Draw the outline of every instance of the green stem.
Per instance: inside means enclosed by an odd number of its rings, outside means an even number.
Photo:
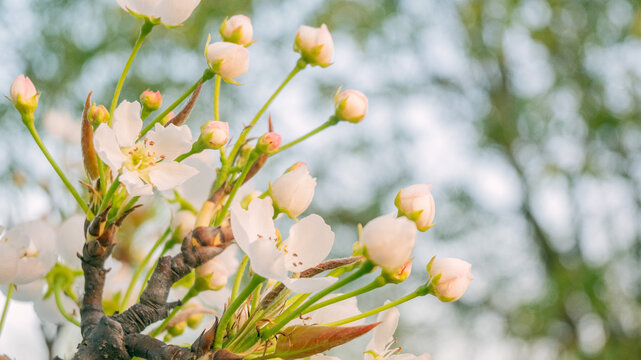
[[[233,301],[237,296],[247,264],[248,264],[249,259],[247,255],[246,254],[243,258],[241,263],[239,267],[234,281],[231,294],[230,301]]]
[[[287,309],[280,314],[274,321],[275,323],[279,323],[280,322],[291,314],[295,312],[298,308],[310,295],[311,294],[298,294],[297,296],[296,294],[297,299],[287,307]],[[292,299],[294,298],[293,296]]]
[[[236,311],[250,295],[264,280],[266,279],[256,274],[252,278],[247,286],[231,303],[222,316],[215,335],[214,345],[214,349],[220,349],[222,344],[224,335],[226,331],[228,325],[232,317]]]
[[[54,285],[54,295],[56,304],[59,311],[65,319],[77,326],[80,327],[80,322],[68,313],[64,307],[62,303],[62,299],[61,297],[62,291],[60,287],[60,283],[56,282]]]
[[[164,118],[183,101],[195,91],[201,81],[204,83],[210,79],[214,75],[210,70],[205,70],[204,74],[188,89],[166,109],[152,120],[149,124],[142,129],[141,133],[141,137],[145,135],[148,131],[152,129],[156,123],[160,122]]]
[[[99,177],[100,181],[100,189],[101,193],[105,193],[107,189],[106,186],[106,178],[105,165],[102,160],[99,157],[98,160]]]
[[[368,261],[361,265],[361,267],[355,272],[310,297],[307,301],[300,306],[295,311],[291,313],[279,322],[262,333],[262,337],[265,341],[273,336],[282,328],[304,311],[316,302],[325,296],[338,289],[354,281],[372,271],[375,265]]]
[[[216,75],[214,94],[214,117],[215,121],[220,121],[219,112],[219,101],[221,82],[222,78],[220,75]]]
[[[411,300],[421,295],[418,290],[417,290],[397,300],[358,315],[338,321],[322,324],[324,326],[339,326],[353,322],[367,317],[381,312]]]
[[[291,80],[291,79],[307,65],[303,60],[299,60],[294,68],[258,112],[247,127],[242,131],[235,145],[230,154],[229,158],[234,159],[237,153],[245,141],[246,137],[253,127],[263,114],[276,97],[282,90]]]
[[[124,212],[128,210],[135,205],[138,200],[139,200],[140,196],[134,196],[129,200],[125,206],[121,206],[116,215],[116,218],[120,218],[120,217]]]
[[[255,290],[252,296],[252,301],[250,309],[250,313],[254,313],[255,310],[258,305],[258,303],[260,299],[260,295],[262,288],[262,284],[260,284]]]
[[[12,283],[10,283],[8,289],[7,295],[6,296],[5,303],[0,321],[0,334],[1,334],[4,323],[7,316],[10,302],[14,292],[16,286]]]
[[[246,177],[257,157],[255,151],[250,156],[242,172],[235,182],[233,187],[229,195],[225,204],[216,218],[214,226],[217,226],[221,224],[223,219],[224,219],[233,199],[238,190],[243,183]]]
[[[29,118],[23,114],[23,121],[39,148],[69,191],[85,214],[93,216],[87,205],[61,169],[51,155],[41,139],[35,127],[33,115]]]
[[[112,101],[109,112],[110,116],[109,121],[109,125],[111,125],[111,117],[116,107],[125,80],[128,72],[143,42],[146,37],[152,30],[154,25],[146,20],[141,29],[138,38],[126,63],[122,73],[117,84]]]
[[[191,148],[188,152],[178,156],[175,159],[176,162],[180,162],[192,155],[195,154],[199,153],[206,149],[206,147],[203,142],[200,141],[200,139],[193,143]]]
[[[369,284],[362,287],[351,292],[343,294],[321,302],[316,304],[303,311],[302,314],[306,314],[313,311],[330,305],[365,293],[372,291],[383,286],[387,284],[387,282],[384,277],[380,276],[373,281]]]
[[[318,127],[306,134],[282,146],[276,151],[272,155],[272,156],[289,148],[297,144],[318,133],[332,126],[336,125],[340,120],[336,117],[331,115],[330,119],[325,122]]]
[[[167,325],[179,311],[182,307],[185,304],[192,298],[199,294],[197,290],[192,286],[181,301],[182,305],[178,306],[174,307],[168,317],[164,319],[160,326],[154,329],[150,334],[151,337],[155,337],[159,335],[163,331]]]
[[[154,253],[157,249],[164,241],[171,232],[171,227],[168,226],[161,236],[157,240],[154,244],[141,263],[137,267],[133,276],[129,284],[125,294],[119,306],[119,311],[122,313],[125,309],[134,287],[139,277]]]
[[[107,207],[113,196],[116,190],[119,186],[120,184],[119,177],[117,177],[110,186],[102,201],[101,205],[99,209],[98,213],[102,213]]]

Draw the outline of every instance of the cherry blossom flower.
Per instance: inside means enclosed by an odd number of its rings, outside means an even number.
[[[435,292],[435,296],[444,302],[449,302],[458,300],[463,295],[474,278],[471,272],[471,264],[463,260],[455,258],[438,259],[428,265],[428,272],[432,278],[440,274],[441,276],[434,287]]]
[[[94,135],[95,149],[103,161],[116,173],[120,173],[120,180],[132,196],[145,195],[151,195],[154,187],[161,191],[172,189],[179,185],[197,173],[197,170],[187,165],[172,161],[178,156],[190,150],[192,137],[190,129],[186,126],[176,126],[172,124],[165,127],[157,123],[153,130],[149,131],[142,140],[136,141],[139,136],[142,126],[141,113],[141,105],[137,102],[131,102],[123,101],[114,112],[111,127],[106,124],[100,124]]]
[[[178,26],[188,19],[194,10],[199,4],[201,0],[117,0],[120,7],[137,17],[146,18],[153,23],[160,23],[171,27]]]
[[[45,275],[55,263],[56,257],[54,250],[55,243],[51,236],[53,229],[46,223],[42,221],[34,221],[21,224],[7,231],[5,236],[0,238],[0,284],[6,284],[10,283],[19,284],[25,284],[33,281]]]
[[[426,231],[434,225],[435,211],[435,201],[430,191],[431,187],[431,184],[416,184],[407,187],[400,190],[395,200],[395,204],[398,208],[399,214],[404,215],[411,220],[415,222],[419,231]]]
[[[402,267],[410,260],[416,240],[416,225],[405,217],[396,218],[394,215],[390,214],[375,218],[366,224],[363,228],[361,238],[362,245],[366,247],[367,255],[370,260],[388,270],[394,272]]]
[[[280,241],[272,219],[274,214],[273,206],[269,198],[264,199],[256,198],[249,205],[248,210],[242,209],[239,204],[232,205],[231,218],[232,230],[239,247],[248,255],[254,272],[263,277],[279,281],[294,292],[307,293],[319,290],[333,283],[337,279],[331,277],[315,278],[290,278],[288,272],[297,273],[317,265],[323,261],[329,253],[332,247],[335,235],[320,216],[313,214],[304,218],[290,228],[289,236],[285,241]]]
[[[306,210],[310,205],[314,195],[316,184],[316,178],[311,177],[306,165],[302,165],[282,175],[271,184],[270,188],[273,201],[277,208],[282,212],[286,213],[289,217],[294,218],[298,216]]]

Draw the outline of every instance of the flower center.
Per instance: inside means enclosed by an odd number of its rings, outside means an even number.
[[[148,172],[148,168],[153,166],[164,159],[165,155],[157,155],[153,148],[154,142],[144,138],[144,140],[137,142],[134,146],[121,148],[121,150],[127,159],[124,164],[128,170],[137,172],[142,179],[149,184]]]

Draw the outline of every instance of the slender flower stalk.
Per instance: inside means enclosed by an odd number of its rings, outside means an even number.
[[[249,257],[246,255],[244,255],[240,265],[237,271],[237,273],[234,281],[230,298],[230,301],[235,301],[233,300],[237,297],[245,270],[249,261]]]
[[[316,128],[304,135],[282,146],[273,153],[272,156],[289,148],[297,144],[318,133],[332,126],[336,125],[340,121],[336,116],[331,116],[328,120]]]
[[[120,184],[119,177],[116,177],[116,178],[110,186],[105,195],[103,199],[99,210],[98,213],[101,213],[106,209],[110,202],[116,190],[119,186]]]
[[[219,323],[215,336],[214,345],[214,349],[221,349],[224,335],[229,322],[237,310],[259,285],[265,281],[266,279],[256,274],[255,274],[250,281],[250,282],[234,301],[231,302],[229,306],[225,311]]]
[[[173,110],[188,97],[195,91],[201,81],[204,83],[213,77],[214,73],[206,69],[202,76],[188,89],[177,99],[171,104],[161,113],[157,116],[147,125],[142,129],[141,134],[141,139],[149,131],[153,128],[155,124],[159,122],[163,119]]]
[[[341,301],[363,294],[374,290],[378,288],[382,287],[387,284],[386,280],[381,276],[380,276],[370,283],[364,286],[351,292],[340,295],[334,297],[313,305],[304,311],[303,310],[302,314],[306,314],[318,309],[322,308]]]
[[[165,329],[167,325],[180,310],[184,304],[186,304],[189,300],[198,295],[199,292],[192,286],[188,291],[186,295],[180,300],[182,305],[174,307],[169,315],[165,318],[161,324],[150,333],[150,337],[156,337]]]
[[[119,311],[122,312],[124,311],[132,292],[135,285],[142,272],[148,263],[152,256],[160,245],[164,242],[171,232],[171,228],[172,227],[168,226],[161,236],[157,240],[147,254],[141,263],[137,267],[119,306]]]
[[[279,322],[265,330],[262,334],[262,339],[266,340],[273,336],[281,329],[300,314],[319,300],[325,296],[338,289],[354,281],[370,272],[374,268],[374,264],[368,261],[362,264],[359,270],[333,284],[312,296],[304,303],[291,313]]]
[[[141,47],[143,42],[146,37],[151,31],[154,25],[150,21],[145,21],[141,28],[140,33],[137,40],[127,61],[124,68],[116,87],[112,101],[109,111],[110,117],[113,113],[118,103],[119,97],[122,90],[123,85],[129,70],[138,52]],[[109,120],[109,125],[111,125],[111,117]]]
[[[23,118],[23,122],[32,136],[34,140],[46,158],[69,191],[85,214],[89,216],[93,216],[87,205],[75,188],[73,186],[59,166],[53,158],[44,144],[41,139],[35,127],[33,118]]]
[[[219,104],[220,90],[222,78],[220,75],[216,75],[215,85],[214,92],[214,117],[215,121],[220,121],[219,110]]]
[[[134,196],[129,200],[125,206],[121,206],[117,213],[116,217],[114,218],[118,218],[128,210],[132,208],[136,203],[139,200],[140,196]]]
[[[54,292],[55,302],[58,309],[62,316],[67,320],[77,326],[80,327],[80,322],[67,312],[62,302],[62,296],[61,298],[62,292],[61,285],[58,281],[54,285]]]
[[[286,78],[261,108],[255,116],[250,123],[241,133],[235,145],[230,154],[229,158],[233,160],[243,144],[248,134],[266,110],[276,97],[283,89],[293,78],[296,74],[302,70],[306,66],[305,62],[299,60],[293,70],[289,74]]]
[[[417,297],[426,295],[431,292],[431,287],[429,283],[419,287],[413,292],[405,296],[394,301],[360,314],[352,317],[330,323],[322,324],[324,326],[340,326],[371,316],[406,302],[411,300]]]
[[[2,330],[6,317],[7,316],[10,302],[16,287],[15,284],[10,283],[8,287],[8,292],[7,292],[4,306],[1,318],[0,319],[0,335],[2,331]]]

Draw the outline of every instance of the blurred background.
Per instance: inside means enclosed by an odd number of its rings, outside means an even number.
[[[319,182],[311,211],[321,214],[337,233],[335,256],[348,256],[356,236],[356,225],[393,210],[393,198],[402,186],[430,182],[437,204],[436,227],[419,236],[412,275],[406,283],[381,289],[360,301],[361,311],[406,294],[426,279],[425,266],[432,256],[462,258],[472,263],[475,279],[463,299],[446,305],[429,296],[401,306],[398,346],[411,353],[428,352],[438,359],[641,359],[641,166],[641,10],[636,2],[621,0],[566,1],[560,0],[401,0],[261,0],[205,0],[183,27],[171,30],[156,26],[136,59],[120,99],[135,100],[144,89],[162,90],[167,105],[199,77],[205,67],[203,48],[209,32],[215,37],[223,17],[241,13],[251,16],[257,41],[251,48],[251,71],[239,79],[244,86],[222,85],[222,117],[237,135],[298,60],[291,47],[298,26],[327,24],[335,40],[335,64],[326,69],[309,68],[295,78],[269,109],[276,129],[286,142],[321,124],[333,111],[332,95],[338,85],[361,90],[369,97],[369,115],[358,125],[343,123],[272,159],[254,183],[261,190],[295,161],[305,161]],[[78,123],[87,92],[94,90],[94,101],[107,105],[141,24],[111,1],[0,0],[0,89],[8,96],[10,82],[21,72],[31,77],[41,93],[37,121],[47,145],[69,172],[81,178]],[[39,218],[60,219],[75,213],[75,205],[32,142],[9,101],[0,101],[0,224],[7,226]],[[31,304],[15,302],[0,343],[0,351],[20,359],[45,357],[51,338],[43,335]],[[212,117],[213,84],[207,84],[189,122],[193,129]],[[359,359],[369,337],[334,352],[344,359]]]

